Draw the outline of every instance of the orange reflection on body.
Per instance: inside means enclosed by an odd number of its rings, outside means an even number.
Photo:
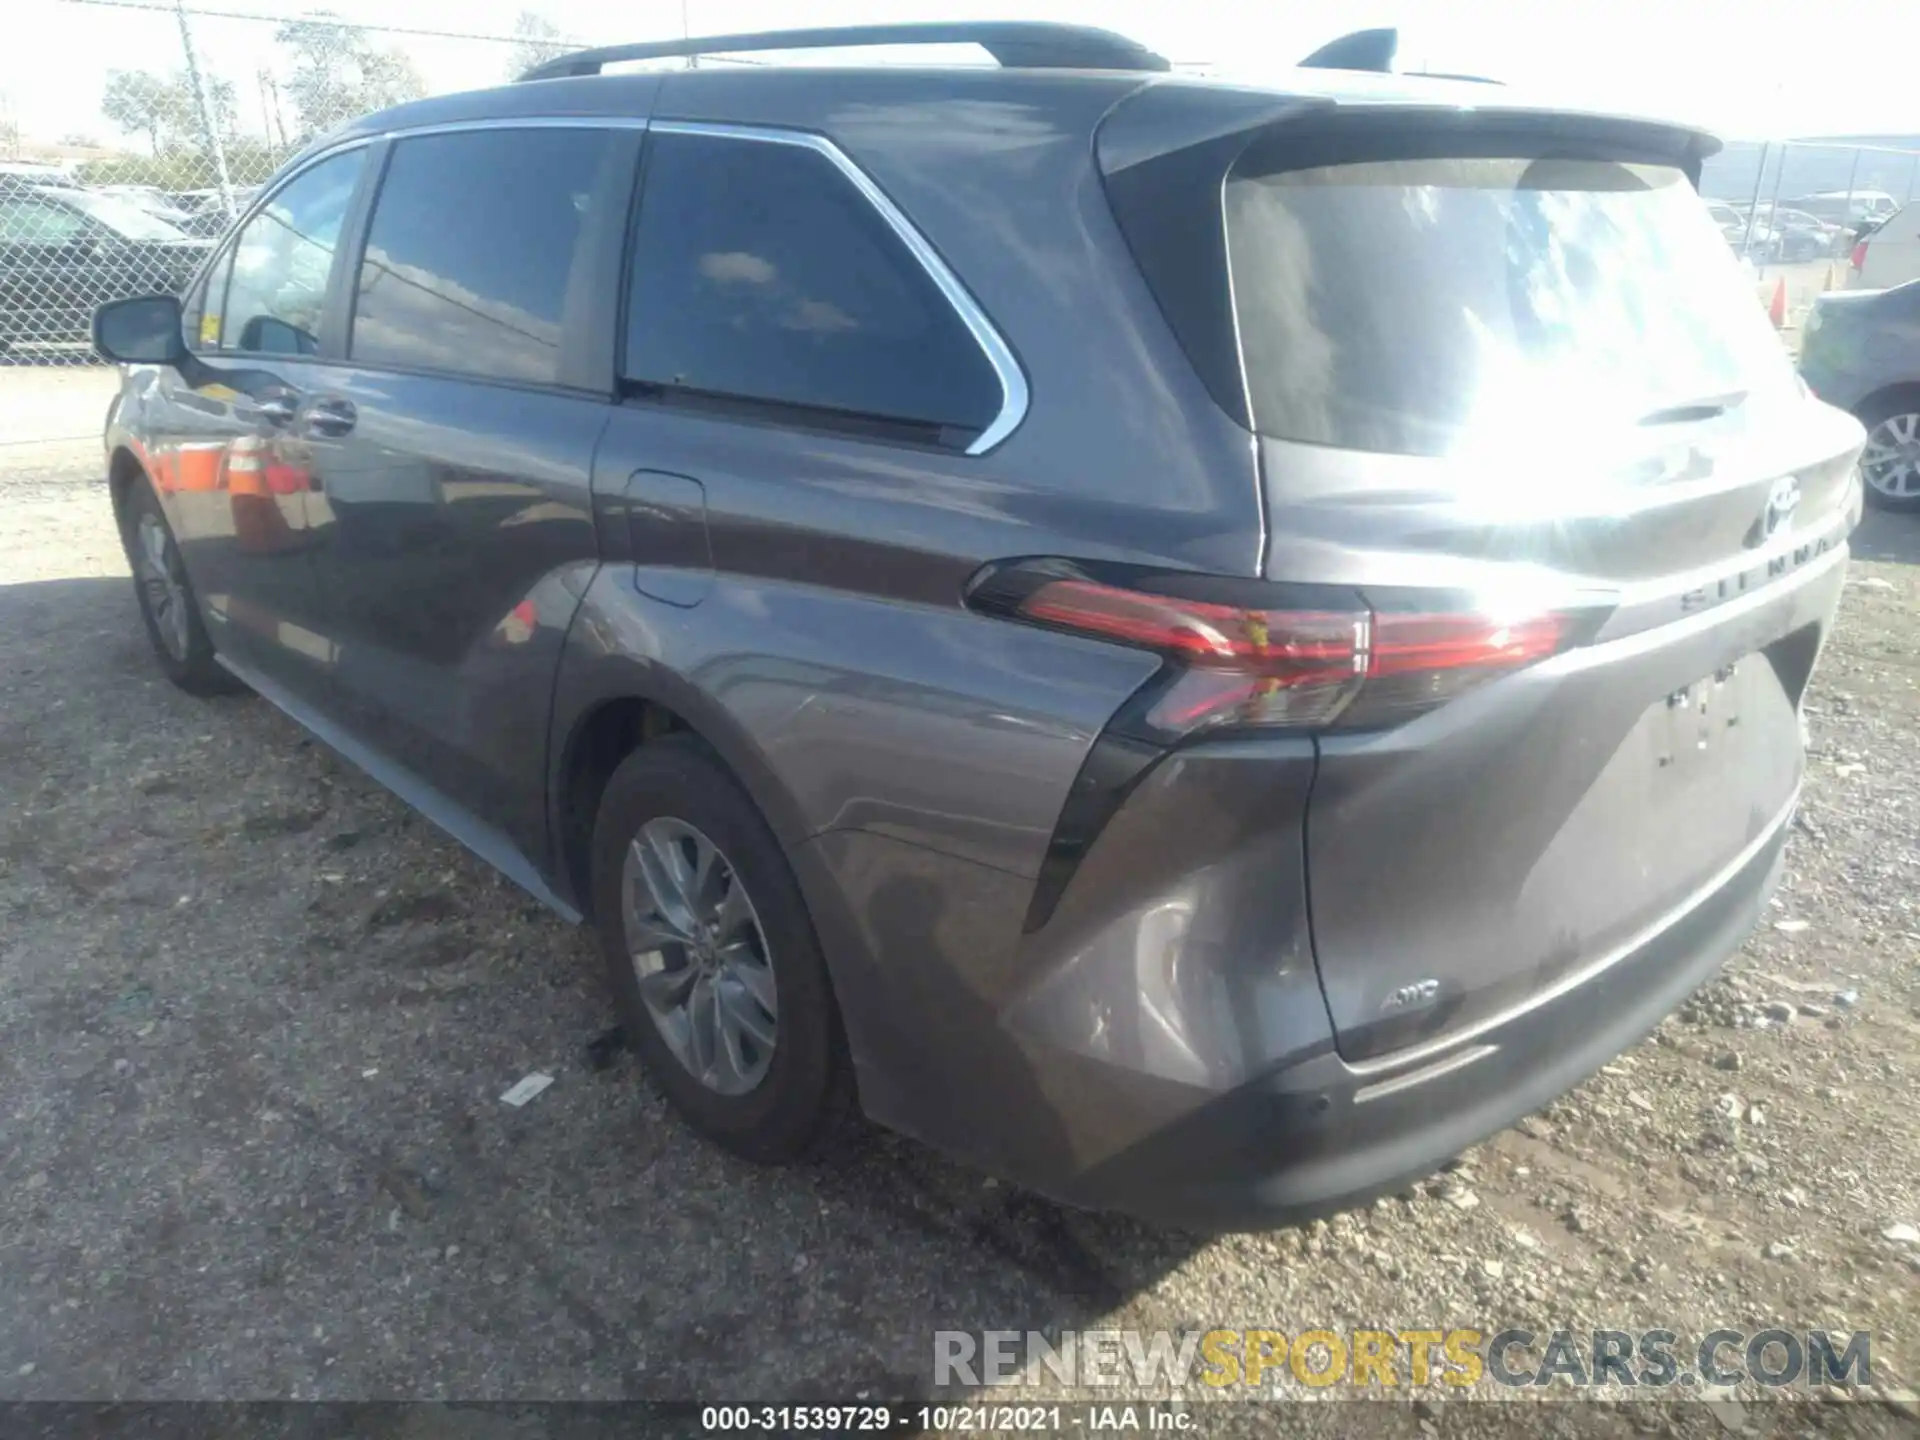
[[[187,444],[179,447],[171,457],[170,489],[178,491],[204,492],[219,489],[225,446],[217,444]]]
[[[271,482],[269,444],[256,436],[242,436],[235,439],[226,453],[225,484],[228,489],[235,540],[241,550],[250,553],[269,553],[289,547],[294,538],[281,511],[278,495]]]

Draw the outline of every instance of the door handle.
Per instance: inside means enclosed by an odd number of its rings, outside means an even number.
[[[285,426],[291,422],[296,412],[296,401],[294,395],[282,392],[257,401],[254,408],[257,415],[275,426]]]
[[[317,398],[307,406],[306,427],[309,433],[317,436],[334,437],[346,435],[353,430],[358,415],[353,404],[345,398]]]

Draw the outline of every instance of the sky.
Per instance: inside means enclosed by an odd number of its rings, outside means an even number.
[[[566,35],[599,44],[678,36],[684,21],[696,34],[881,21],[1018,18],[1075,21],[1117,30],[1180,62],[1206,63],[1240,79],[1269,77],[1337,34],[1377,24],[1401,29],[1401,67],[1486,74],[1562,103],[1661,115],[1705,124],[1725,136],[1759,139],[1806,135],[1920,133],[1920,90],[1913,59],[1920,51],[1920,4],[1898,0],[1361,0],[1348,4],[1229,0],[806,0],[483,0],[188,0],[203,9],[286,18],[316,7],[371,24],[505,36],[523,8],[545,15]],[[100,82],[110,68],[168,71],[179,65],[178,26],[173,14],[65,0],[7,0],[9,43],[0,54],[0,119],[12,119],[28,139],[55,140],[74,133],[118,139],[98,110]],[[283,63],[269,22],[202,14],[191,21],[205,69],[238,82],[241,128],[258,133],[265,119],[257,71]],[[493,84],[504,78],[505,46],[484,41],[387,35],[382,42],[407,50],[434,92]]]

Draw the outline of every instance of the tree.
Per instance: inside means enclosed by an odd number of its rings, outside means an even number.
[[[152,153],[156,157],[161,153],[163,133],[168,129],[177,104],[177,98],[161,77],[145,71],[110,70],[107,74],[100,108],[106,119],[125,134],[145,134]]]
[[[190,81],[183,70],[165,78],[147,71],[108,71],[101,104],[102,114],[125,134],[144,134],[154,157],[171,150],[203,150],[208,142]],[[209,77],[204,79],[209,113],[224,140],[237,129],[237,103],[235,87],[230,81]]]
[[[509,50],[506,79],[515,79],[528,71],[576,48],[565,40],[556,26],[545,17],[535,12],[522,10],[513,29],[516,38]]]
[[[316,12],[304,19],[286,23],[276,31],[275,40],[289,50],[294,67],[284,89],[298,111],[303,132],[308,135],[329,129],[368,112],[425,95],[425,85],[410,58],[400,51],[384,49],[374,44],[363,29],[335,19],[330,12]]]
[[[83,162],[78,168],[78,175],[86,185],[133,185],[150,186],[171,192],[211,188],[216,179],[204,154],[194,149],[175,149],[163,152],[159,157],[127,156]],[[256,184],[271,175],[286,156],[254,137],[237,137],[224,144],[232,183],[240,188]]]

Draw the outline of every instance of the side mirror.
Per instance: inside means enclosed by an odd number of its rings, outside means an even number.
[[[177,365],[189,356],[182,336],[182,311],[178,299],[170,296],[147,296],[117,301],[99,307],[93,319],[93,336],[96,349],[108,359],[127,364]]]
[[[239,348],[249,353],[275,355],[312,355],[318,352],[318,337],[289,323],[271,316],[254,316],[247,320],[240,337]]]

